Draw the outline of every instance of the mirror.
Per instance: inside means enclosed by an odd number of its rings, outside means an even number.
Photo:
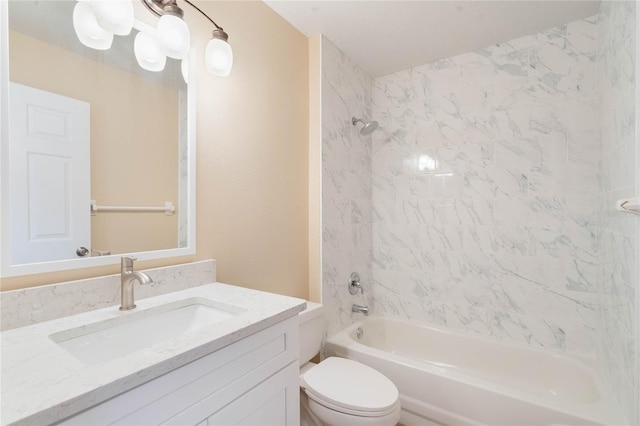
[[[132,255],[141,260],[187,255],[195,253],[195,76],[191,66],[189,76],[182,77],[181,62],[168,58],[163,72],[150,72],[138,67],[133,50],[136,29],[153,24],[154,17],[135,0],[136,22],[130,36],[115,36],[112,47],[101,52],[81,45],[73,29],[74,0],[51,1],[12,0],[0,3],[0,60],[2,156],[2,277],[118,263],[122,255]],[[193,63],[193,51],[188,59]]]

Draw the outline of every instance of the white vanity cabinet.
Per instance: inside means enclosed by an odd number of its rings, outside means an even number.
[[[64,420],[58,424],[67,425],[112,424],[119,425],[187,425],[200,426],[223,425],[299,425],[299,402],[298,325],[297,314],[290,318],[252,335],[243,338],[217,351],[203,357]]]

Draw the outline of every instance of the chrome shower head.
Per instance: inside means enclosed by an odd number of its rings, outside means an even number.
[[[367,122],[366,120],[361,119],[357,119],[354,117],[352,117],[352,124],[355,126],[357,122],[360,122],[364,124],[363,128],[361,129],[360,130],[360,134],[365,136],[370,134],[378,128],[378,122],[376,121]]]

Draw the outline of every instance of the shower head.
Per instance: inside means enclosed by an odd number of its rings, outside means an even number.
[[[360,134],[365,136],[370,134],[378,128],[378,122],[376,121],[367,122],[366,120],[361,119],[357,119],[354,117],[352,117],[352,124],[355,126],[357,122],[360,122],[364,124],[363,128],[361,129],[360,130]]]

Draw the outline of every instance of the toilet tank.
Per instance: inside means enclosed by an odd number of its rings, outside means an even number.
[[[299,361],[301,366],[309,361],[320,352],[325,325],[324,313],[324,309],[322,305],[314,302],[307,302],[306,309],[298,314],[299,322],[299,335],[300,353]]]

